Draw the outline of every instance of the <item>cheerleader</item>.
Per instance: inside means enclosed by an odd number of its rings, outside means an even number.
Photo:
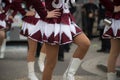
[[[0,58],[0,59],[3,58],[4,58],[4,42],[5,36],[5,32],[2,30],[1,29],[5,27],[2,25],[1,24],[2,24],[6,23],[2,21],[0,17]],[[0,15],[3,11],[3,7],[2,9],[3,5],[2,7],[2,1],[0,0]],[[2,44],[3,44],[3,45],[2,46]]]
[[[30,35],[36,35],[37,37],[38,38],[39,38],[39,34],[35,34],[35,32],[39,30],[39,26],[44,27],[44,26],[38,24],[42,21],[42,19],[46,17],[48,18],[52,17],[56,17],[60,15],[59,14],[58,10],[54,10],[50,12],[45,11],[45,9],[41,1],[39,0],[35,1],[31,0],[23,0],[26,4],[27,10],[30,11],[31,11],[36,15],[32,16],[24,16],[22,20],[23,20],[22,28],[21,29],[21,33],[20,31],[21,35],[22,35],[26,37],[27,37],[28,41],[28,54],[27,52],[28,56],[27,54],[28,69],[28,78],[31,80],[38,80],[37,76],[35,74],[34,67],[35,59],[35,55],[36,51],[37,43],[38,40],[37,40],[30,38]],[[40,66],[42,63],[41,64],[40,60],[38,60],[38,63],[41,71],[43,71],[44,67],[44,64],[41,68]],[[39,9],[40,18],[38,15],[36,11],[34,10],[39,8],[40,10]]]
[[[106,25],[104,30],[103,35],[102,37],[104,38],[111,39],[111,46],[110,53],[108,59],[108,64],[107,62],[108,67],[107,78],[107,80],[117,80],[116,77],[117,79],[116,74],[116,69],[115,71],[116,66],[116,62],[118,57],[120,53],[120,42],[119,38],[120,40],[120,34],[119,36],[120,32],[120,0],[100,0],[101,3],[104,7],[105,5],[106,11],[106,17],[108,18],[107,22],[108,21],[110,22],[108,26],[108,24]]]
[[[38,31],[34,34],[30,36],[32,39],[39,40],[39,42],[44,42],[46,46],[46,55],[47,53],[45,67],[43,73],[42,80],[52,80],[52,74],[54,69],[57,62],[58,56],[59,45],[67,44],[72,42],[76,44],[78,46],[74,53],[70,63],[63,76],[63,80],[75,80],[75,78],[74,76],[79,67],[80,63],[81,65],[82,60],[87,52],[90,45],[90,41],[89,40],[79,27],[76,25],[73,17],[70,13],[69,8],[69,1],[71,1],[71,3],[72,3],[76,2],[74,0],[45,0],[46,10],[50,11],[54,9],[60,9],[61,13],[61,16],[57,18],[51,18],[43,20],[46,22],[40,22],[42,23],[38,25],[42,25],[45,27],[40,27],[40,30]],[[35,34],[39,34],[39,36],[38,38]]]
[[[5,54],[4,53],[6,45],[6,41],[5,37],[6,35],[6,31],[10,29],[11,24],[13,21],[13,17],[11,16],[15,16],[16,12],[11,6],[12,2],[8,1],[9,0],[5,0],[1,2],[0,15],[0,46],[1,44],[0,49],[0,58],[3,59]],[[13,11],[10,15],[10,10],[9,9],[13,10]],[[5,6],[4,7],[2,6],[4,2]]]
[[[29,15],[33,16],[33,14],[30,14],[33,12],[27,12],[21,9],[23,8],[20,7],[21,3],[20,5],[21,0],[4,0],[1,2],[5,4],[5,6],[3,8],[2,12],[0,14],[0,26],[1,36],[2,40],[1,38],[2,41],[1,42],[3,46],[1,46],[1,52],[0,57],[3,58],[4,58],[4,54],[6,42],[5,37],[5,31],[9,30],[11,26],[12,22],[13,24],[13,19],[15,15],[16,15],[18,11],[20,11],[22,15],[31,16]]]

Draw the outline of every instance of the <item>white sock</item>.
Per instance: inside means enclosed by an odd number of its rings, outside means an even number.
[[[38,80],[37,76],[35,75],[34,66],[34,62],[28,62],[28,78],[31,80]]]
[[[44,62],[45,63],[46,54],[42,52],[41,52],[38,60],[38,64],[41,72],[45,71],[44,70],[44,64],[45,66]]]
[[[107,80],[116,80],[117,76],[116,78],[116,72],[110,72],[108,73],[107,74]]]

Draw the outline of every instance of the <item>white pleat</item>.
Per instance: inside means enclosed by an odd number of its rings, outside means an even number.
[[[38,26],[37,28],[38,22],[36,25],[30,24],[26,22],[23,22],[21,30],[22,28],[24,34],[27,29],[28,31],[28,35],[32,35],[33,34],[39,30]]]
[[[0,26],[3,26],[1,27],[6,28],[6,23],[3,19],[3,21],[0,20]]]

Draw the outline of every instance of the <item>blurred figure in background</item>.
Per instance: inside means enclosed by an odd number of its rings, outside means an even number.
[[[16,2],[8,0],[1,0],[0,5],[0,58],[3,59],[5,54],[6,41],[5,37],[6,39],[6,31],[10,30],[11,28],[11,24],[13,23],[13,19],[17,12],[15,9],[16,5],[15,7]],[[4,3],[4,7],[3,5]]]
[[[83,19],[82,17],[83,30],[87,35],[89,39],[92,39],[93,37],[92,33],[93,31],[93,24],[95,20],[95,15],[96,17],[98,8],[96,4],[94,4],[94,0],[88,0],[88,3],[84,4],[82,7],[82,13]]]
[[[99,26],[98,24],[98,29],[100,32],[100,37],[101,43],[101,47],[98,51],[97,49],[97,52],[103,52],[108,53],[110,49],[110,39],[104,39],[102,36],[104,30],[105,24],[104,25],[105,13],[105,7],[101,4],[99,2],[99,9],[98,14],[99,12],[98,16],[99,20],[98,18],[99,22],[98,20]]]

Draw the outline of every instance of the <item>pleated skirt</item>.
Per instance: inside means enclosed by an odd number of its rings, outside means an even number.
[[[36,26],[38,27],[31,33],[33,34],[30,34],[29,38],[30,38],[41,43],[45,42],[50,44],[53,45],[57,44],[60,45],[67,44],[73,42],[74,37],[77,36],[77,35],[82,33],[82,29],[78,26],[74,23],[76,22],[70,22],[72,21],[68,22],[71,24],[55,23],[53,24],[45,22],[41,20],[40,20]]]
[[[120,19],[118,20],[112,19],[112,23],[111,26],[107,26],[106,24],[103,34],[103,36],[101,37],[106,38],[110,38],[108,39],[113,38],[120,38]]]

